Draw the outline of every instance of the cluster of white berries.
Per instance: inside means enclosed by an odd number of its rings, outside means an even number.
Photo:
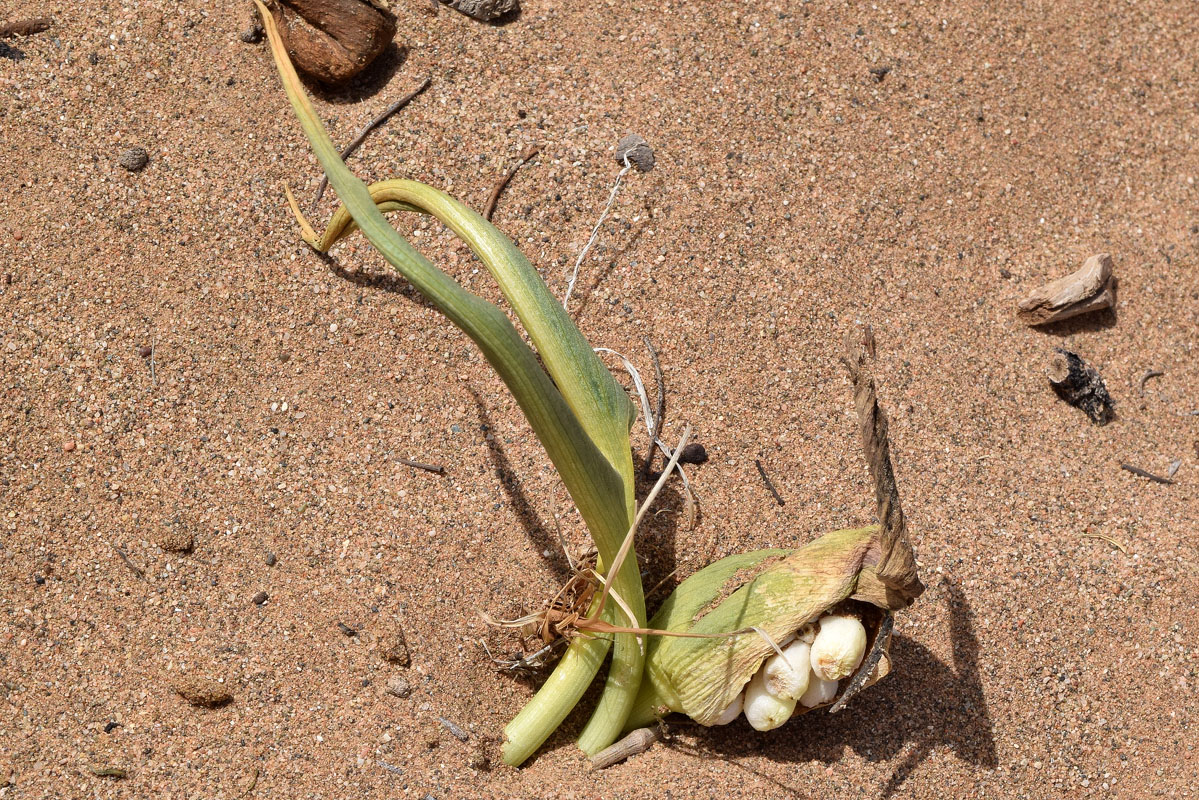
[[[743,691],[721,714],[713,724],[720,725],[731,723],[743,710],[749,724],[758,731],[767,731],[779,727],[792,716],[797,704],[810,708],[831,702],[836,696],[840,680],[853,674],[861,663],[865,653],[866,631],[858,617],[844,615],[827,615],[804,629],[778,653],[768,658]]]

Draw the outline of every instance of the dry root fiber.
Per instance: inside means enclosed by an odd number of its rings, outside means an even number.
[[[265,0],[291,59],[299,70],[321,82],[334,85],[348,81],[368,66],[392,40],[396,32],[396,20],[384,4],[362,0]]]

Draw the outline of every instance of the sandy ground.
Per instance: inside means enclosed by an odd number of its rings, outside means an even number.
[[[367,142],[350,163],[364,178],[417,177],[481,207],[498,175],[532,143],[542,150],[509,184],[495,217],[560,292],[616,176],[615,141],[634,130],[654,144],[657,169],[630,175],[584,269],[572,308],[587,336],[648,366],[642,335],[659,347],[669,389],[669,438],[691,422],[713,459],[691,472],[703,507],[696,530],[684,530],[677,512],[659,515],[640,542],[648,585],[738,551],[803,543],[824,530],[872,521],[869,483],[855,439],[848,381],[837,362],[842,336],[869,321],[878,335],[880,392],[892,416],[896,467],[928,592],[898,620],[894,674],[838,715],[814,714],[773,733],[678,726],[670,743],[597,774],[561,733],[522,771],[497,765],[496,736],[535,686],[495,671],[480,646],[515,647],[478,618],[537,606],[565,576],[553,515],[576,546],[585,534],[524,420],[468,341],[419,301],[357,237],[323,261],[304,247],[280,197],[285,181],[309,199],[319,176],[263,47],[239,41],[245,11],[214,2],[9,1],[4,18],[51,14],[58,23],[0,58],[0,778],[3,797],[565,797],[1190,797],[1199,783],[1196,638],[1199,409],[1199,19],[1191,3],[895,3],[581,3],[535,0],[504,26],[483,25],[420,0],[397,0],[400,48],[353,91],[321,95],[317,105],[339,143],[427,74],[433,86]],[[1014,321],[1014,304],[1033,287],[1108,251],[1120,282],[1117,310],[1037,332]],[[1118,403],[1116,421],[1098,428],[1051,393],[1043,371],[1057,345],[1076,350],[1100,369]],[[413,241],[476,292],[496,294],[462,247],[426,220],[397,219]],[[220,679],[235,698],[221,709],[194,709],[169,688],[182,674]],[[1120,470],[1123,461],[1160,474],[1179,458],[1174,484],[1161,486]],[[406,633],[411,666],[389,664],[380,654],[399,629]],[[130,174],[116,160],[130,146],[147,148],[149,166]],[[756,474],[759,458],[787,503],[778,507]],[[402,466],[399,456],[447,466],[443,477]],[[398,678],[411,687],[407,698],[386,693]]]

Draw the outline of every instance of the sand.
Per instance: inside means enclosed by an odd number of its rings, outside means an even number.
[[[570,308],[591,342],[624,351],[648,371],[644,334],[660,351],[669,393],[668,439],[690,422],[713,458],[690,472],[703,509],[695,530],[684,529],[676,486],[638,544],[649,586],[678,567],[672,583],[724,554],[804,543],[825,530],[872,522],[872,504],[840,353],[842,337],[870,323],[878,336],[880,396],[890,412],[897,475],[928,592],[897,621],[893,674],[838,715],[812,714],[767,736],[738,723],[715,731],[675,724],[670,742],[597,774],[570,742],[580,714],[521,771],[497,764],[497,735],[537,685],[496,671],[480,644],[506,654],[519,644],[480,621],[537,607],[565,578],[554,515],[574,548],[586,535],[526,423],[467,339],[437,316],[356,236],[323,261],[302,244],[280,194],[287,182],[308,202],[320,177],[263,46],[240,42],[245,10],[229,3],[10,1],[3,17],[53,15],[52,30],[7,44],[25,56],[0,58],[0,687],[0,794],[9,797],[564,797],[1192,797],[1197,790],[1196,646],[1199,388],[1199,17],[1188,2],[1026,4],[592,3],[528,0],[518,18],[488,26],[417,0],[396,0],[401,47],[353,91],[318,94],[317,106],[339,143],[428,74],[434,83],[349,160],[363,178],[420,178],[481,208],[495,180],[532,144],[541,150],[510,182],[494,215],[560,294],[620,167],[611,156],[620,137],[635,131],[654,146],[656,169],[629,175],[585,265]],[[1108,251],[1120,283],[1115,310],[1036,331],[1016,322],[1015,304],[1034,287]],[[1115,421],[1099,428],[1054,396],[1043,373],[1058,345],[1076,351],[1100,370],[1117,402]],[[429,221],[399,217],[400,230],[477,293],[497,295],[462,247]],[[233,700],[213,708],[191,706],[171,686],[202,677]],[[1124,462],[1161,475],[1178,459],[1172,486],[1121,471]],[[139,173],[117,163],[135,145],[150,157]],[[787,504],[774,502],[753,465],[759,458]],[[446,466],[445,476],[411,469],[399,457]],[[404,632],[411,665],[386,660]]]

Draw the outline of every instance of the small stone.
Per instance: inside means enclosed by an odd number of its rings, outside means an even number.
[[[887,75],[892,71],[892,67],[884,65],[883,66],[873,67],[869,71],[873,78],[877,82],[882,82]]]
[[[342,633],[348,637],[353,637],[358,635],[358,631],[345,623],[339,622],[338,621],[337,626]]]
[[[689,464],[701,464],[706,463],[709,459],[706,449],[702,443],[690,443],[683,448],[679,456],[679,462]]]
[[[120,154],[118,161],[119,165],[128,171],[133,172],[139,171],[147,165],[149,160],[149,156],[146,150],[141,147],[131,147]]]
[[[46,584],[46,580],[44,576],[38,574],[34,576],[35,584],[40,586]]]
[[[510,13],[519,8],[519,0],[440,0],[455,10],[480,21],[489,21]]]
[[[409,650],[403,630],[396,626],[394,631],[380,636],[378,646],[381,657],[388,662],[403,667],[410,667],[411,661]]]
[[[225,685],[215,680],[194,675],[184,675],[176,679],[173,683],[174,691],[192,705],[202,707],[217,707],[232,702],[233,696]]]
[[[194,535],[190,526],[178,516],[166,523],[163,529],[157,532],[154,542],[165,551],[173,553],[190,553],[194,548]]]
[[[144,359],[150,358],[153,353],[153,348],[148,345],[143,345],[139,350],[139,356]]]
[[[72,452],[76,450],[77,446],[76,442],[72,441],[65,441],[62,446],[63,451],[68,453]]]
[[[87,59],[89,63],[94,66],[98,64],[100,60],[100,56],[97,52],[93,52],[88,55]]]
[[[387,681],[385,689],[387,693],[400,698],[406,698],[410,696],[411,692],[411,687],[408,681],[404,678],[400,676],[392,676]]]
[[[110,733],[117,728],[121,726],[121,723],[114,721],[109,721],[104,728],[104,733]]]
[[[653,169],[656,161],[652,150],[644,138],[636,134],[628,134],[619,141],[615,153],[615,157],[618,163],[624,164],[626,157],[640,172],[647,172]]]
[[[252,602],[257,606],[261,606],[267,602],[269,596],[266,591],[260,591],[252,598]]]
[[[268,567],[272,567],[276,565],[277,561],[276,555],[272,552],[268,551],[265,558],[265,562]]]

